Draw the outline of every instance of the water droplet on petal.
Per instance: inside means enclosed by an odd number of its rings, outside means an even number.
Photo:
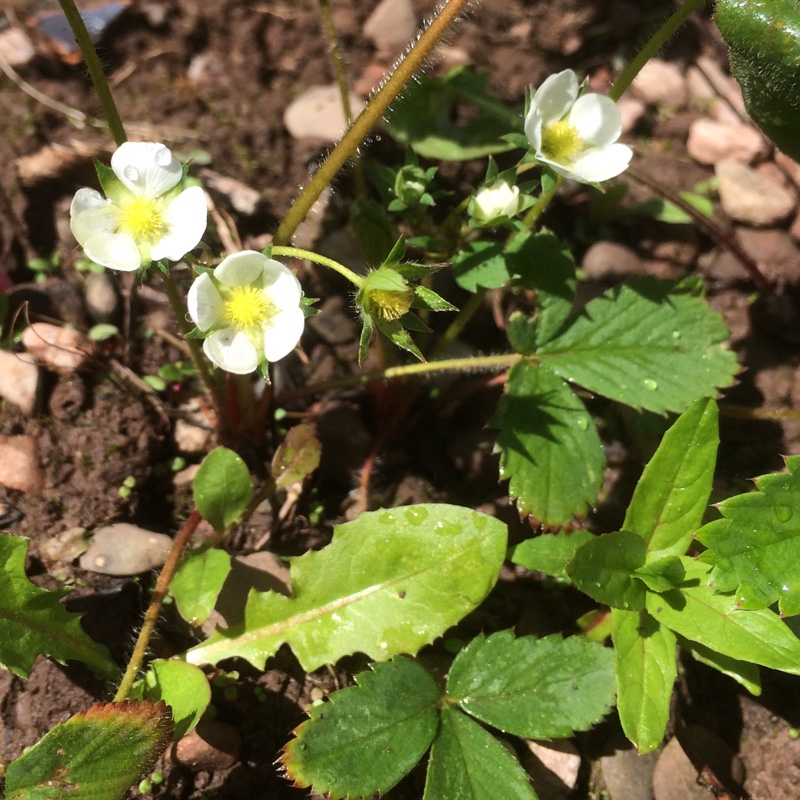
[[[132,182],[138,181],[140,175],[138,169],[132,165],[128,165],[124,168],[123,173],[126,178]]]
[[[643,380],[643,385],[648,389],[653,391],[658,389],[658,385],[657,381],[651,378],[647,378]]]
[[[161,147],[154,155],[154,160],[155,164],[162,167],[166,167],[170,165],[172,161],[172,155],[169,149],[165,147]]]

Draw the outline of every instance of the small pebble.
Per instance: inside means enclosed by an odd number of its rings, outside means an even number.
[[[381,0],[371,13],[364,26],[364,35],[371,40],[377,49],[382,52],[393,55],[400,53],[414,37],[417,27],[417,22],[411,0]]]
[[[174,761],[197,770],[211,771],[229,769],[239,761],[242,743],[240,735],[234,727],[221,721],[199,722],[196,728],[183,737],[174,744],[171,753]]]
[[[755,226],[766,227],[773,226],[784,220],[795,210],[797,203],[794,192],[777,184],[745,165],[727,158],[716,165],[716,174],[719,181],[719,193],[723,210],[734,220]]]
[[[73,329],[42,322],[36,322],[27,327],[23,333],[22,342],[28,352],[35,357],[45,366],[54,371],[64,374],[71,374],[81,367],[94,351],[94,344],[85,334]]]
[[[96,530],[91,544],[80,560],[80,566],[86,570],[108,575],[123,576],[140,574],[163,565],[172,546],[172,539],[166,535],[152,532],[127,523],[118,523]]]
[[[40,378],[40,370],[32,357],[28,354],[0,350],[0,397],[16,405],[27,415],[33,414],[36,404]]]
[[[310,139],[330,143],[338,141],[347,126],[343,111],[341,97],[338,86],[334,85],[312,87],[304,92],[287,107],[284,113],[284,124],[291,135],[296,139]],[[358,115],[364,106],[363,101],[352,93],[350,99],[351,113],[354,118]]]
[[[44,484],[44,477],[38,463],[38,452],[35,438],[27,435],[13,436],[6,436],[0,435],[0,485],[23,492],[31,492],[41,489]]]
[[[632,94],[648,104],[675,110],[683,108],[686,104],[688,96],[686,81],[681,69],[677,64],[659,59],[650,59],[634,80],[631,88]]]
[[[687,142],[687,151],[692,158],[699,163],[713,165],[725,159],[731,159],[748,164],[764,158],[770,153],[770,146],[763,136],[753,127],[737,122],[722,122],[706,118],[696,119],[690,126]]]

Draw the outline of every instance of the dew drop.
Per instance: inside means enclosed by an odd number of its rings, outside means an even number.
[[[680,330],[676,330],[672,332],[672,337],[675,341],[676,340],[680,339],[682,334]]]
[[[647,378],[643,380],[643,385],[649,390],[653,391],[658,389],[658,385],[657,381],[651,378]]]
[[[132,182],[138,181],[140,175],[138,169],[132,165],[128,165],[124,168],[123,173],[126,178]]]
[[[584,431],[588,430],[588,419],[584,417],[579,417],[577,420],[577,424],[580,429]]]
[[[388,512],[383,512],[379,517],[379,522],[383,524],[393,524],[396,520],[396,515]]]
[[[780,505],[774,507],[774,511],[775,515],[779,522],[783,523],[788,522],[791,518],[793,514],[793,510],[791,507]]]
[[[169,149],[165,147],[161,147],[154,155],[154,160],[155,164],[162,167],[166,167],[170,165],[172,161],[172,155]]]
[[[411,524],[417,526],[422,524],[428,516],[428,513],[426,509],[419,507],[414,508],[410,508],[405,511],[406,520]]]

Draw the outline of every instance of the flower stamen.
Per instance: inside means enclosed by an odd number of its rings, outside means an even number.
[[[166,234],[168,230],[168,225],[165,219],[163,204],[160,200],[139,196],[131,196],[121,203],[117,212],[119,230],[130,235],[137,244],[142,243],[152,244]]]
[[[541,152],[547,158],[558,163],[569,164],[584,148],[584,143],[576,127],[567,120],[563,119],[554,122],[542,129],[542,137]]]
[[[234,328],[244,331],[262,327],[274,312],[274,306],[261,288],[250,285],[231,288],[224,302],[224,319]]]

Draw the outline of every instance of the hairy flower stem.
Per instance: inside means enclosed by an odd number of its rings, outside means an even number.
[[[705,4],[706,0],[686,0],[658,30],[626,68],[608,92],[608,97],[617,102],[644,66],[664,45],[669,39],[692,14]]]
[[[446,0],[417,41],[397,66],[394,72],[381,87],[342,138],[302,191],[282,221],[274,237],[275,245],[285,245],[289,243],[297,228],[321,194],[352,155],[428,55],[434,46],[463,9],[469,0]]]
[[[91,79],[100,102],[111,133],[118,147],[126,142],[127,138],[122,121],[111,93],[110,88],[95,48],[84,22],[73,0],[59,0],[63,12],[71,28],[76,41],[82,53]]]
[[[126,698],[141,667],[164,600],[184,549],[202,518],[198,511],[194,509],[176,536],[166,561],[159,576],[134,649],[114,698],[114,702],[120,702]]]
[[[502,370],[512,366],[524,358],[533,361],[533,357],[525,357],[517,353],[499,355],[451,359],[391,367],[364,373],[359,373],[343,378],[320,382],[292,390],[276,398],[275,406],[281,407],[291,402],[338,388],[349,388],[377,381],[397,380],[414,376],[453,371],[468,372]]]
[[[272,256],[287,256],[301,259],[305,259],[329,268],[337,272],[344,277],[358,288],[362,287],[364,279],[353,272],[342,264],[322,255],[306,250],[289,246],[273,246],[271,252]]]

